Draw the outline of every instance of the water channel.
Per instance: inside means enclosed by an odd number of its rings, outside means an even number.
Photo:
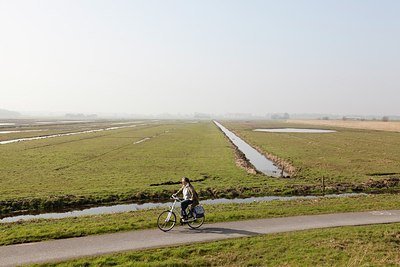
[[[269,176],[275,177],[288,176],[288,174],[284,172],[282,174],[282,170],[271,161],[236,135],[221,124],[216,121],[213,121],[238,148],[241,151],[245,154],[245,156],[256,169],[261,172]]]
[[[338,131],[332,130],[316,129],[312,129],[294,128],[278,128],[274,129],[256,129],[252,131],[261,132],[282,133],[333,133]]]
[[[39,130],[12,130],[4,131],[0,131],[0,134],[4,134],[17,133],[30,132],[34,132],[43,131],[45,130],[41,130],[37,129]]]
[[[66,133],[57,134],[40,136],[23,138],[15,139],[10,140],[0,141],[0,145],[2,145],[19,142],[26,141],[38,140],[43,139],[58,137],[75,135],[88,133],[92,133],[104,131],[114,130],[118,129],[135,127],[138,125],[130,125],[128,126],[118,126],[106,128],[90,130],[76,132]]]
[[[150,209],[166,207],[166,208],[171,205],[171,201],[167,203],[155,203],[133,204],[124,204],[109,206],[104,206],[58,213],[46,213],[34,215],[23,215],[6,217],[0,220],[0,223],[8,223],[38,219],[58,219],[72,217],[76,217],[93,215],[117,213]],[[320,198],[320,196],[291,196],[287,197],[273,196],[266,196],[264,197],[254,197],[241,199],[237,198],[235,199],[228,199],[224,198],[216,199],[201,200],[200,203],[204,205],[226,204],[237,203],[268,202],[266,201],[287,201],[299,199],[313,199]],[[337,194],[327,195],[324,197],[349,197],[354,196],[365,195],[367,194],[352,193],[347,194]]]

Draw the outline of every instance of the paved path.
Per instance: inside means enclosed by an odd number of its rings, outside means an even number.
[[[165,233],[157,229],[136,231],[66,239],[0,247],[0,266],[12,266],[31,263],[56,262],[62,260],[109,253],[125,251],[177,245],[186,243],[201,242],[256,235],[301,230],[342,226],[387,223],[400,222],[400,210],[389,210],[387,211],[361,212],[318,215],[301,216],[243,221],[209,224],[204,225],[198,230],[191,230],[186,227],[177,227],[169,232]]]

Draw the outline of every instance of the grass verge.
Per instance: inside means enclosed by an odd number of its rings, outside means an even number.
[[[399,223],[394,224],[344,227],[283,233],[233,239],[208,243],[204,243],[167,248],[155,249],[88,258],[56,264],[47,264],[41,266],[400,266],[400,238]]]
[[[132,212],[93,216],[48,220],[40,220],[0,224],[0,245],[5,245],[63,238],[84,236],[96,234],[111,233],[121,231],[155,228],[158,215],[163,209],[153,209]],[[206,223],[278,217],[301,215],[320,214],[357,211],[396,209],[400,206],[400,195],[388,194],[386,195],[374,195],[340,198],[323,198],[283,201],[257,202],[245,204],[235,204],[211,205],[205,206],[206,210]]]

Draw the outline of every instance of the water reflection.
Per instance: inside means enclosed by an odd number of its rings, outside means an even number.
[[[43,131],[45,130],[10,130],[8,131],[0,131],[0,134],[4,134],[17,133],[30,132],[34,132]]]
[[[165,207],[171,206],[170,202],[166,203],[155,203],[133,204],[125,204],[109,206],[105,206],[59,213],[47,213],[35,215],[23,215],[7,217],[0,220],[0,223],[7,223],[37,219],[58,219],[72,217],[76,217],[92,215],[107,214],[126,212]],[[243,203],[262,202],[278,200],[281,201],[287,201],[299,199],[311,199],[322,198],[319,196],[291,196],[287,197],[273,196],[266,196],[264,197],[254,197],[241,199],[237,198],[233,199],[226,199],[226,198],[202,200],[200,204],[207,205],[239,203]],[[347,194],[337,194],[327,195],[324,197],[348,197],[362,195],[367,195],[363,193],[355,194],[357,193],[351,193]]]
[[[311,129],[293,128],[278,128],[274,129],[256,129],[253,131],[262,132],[283,133],[329,133],[338,132],[334,130],[315,129]]]
[[[31,137],[15,139],[10,140],[0,141],[0,145],[8,144],[13,143],[25,141],[29,141],[36,140],[51,138],[58,137],[75,135],[88,133],[92,133],[104,131],[114,130],[118,129],[135,127],[138,125],[130,125],[128,126],[123,126],[113,127],[98,129],[90,130],[75,132],[59,134],[48,135],[44,136]]]
[[[238,148],[241,151],[245,154],[245,156],[256,169],[261,172],[269,176],[275,177],[288,176],[288,174],[284,172],[277,166],[263,155],[240,138],[216,121],[213,121],[227,136]]]

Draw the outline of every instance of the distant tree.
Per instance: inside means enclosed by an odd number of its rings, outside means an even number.
[[[389,117],[387,116],[383,116],[382,119],[382,121],[387,122],[389,121]]]
[[[322,120],[329,120],[329,117],[327,116],[323,117],[322,116]]]
[[[275,113],[271,115],[271,119],[276,120],[286,120],[290,118],[290,117],[289,113]]]
[[[17,112],[4,109],[0,109],[0,118],[12,118],[19,117],[21,114]]]
[[[347,119],[346,115],[345,117],[344,115],[342,118],[343,121],[346,121]]]

